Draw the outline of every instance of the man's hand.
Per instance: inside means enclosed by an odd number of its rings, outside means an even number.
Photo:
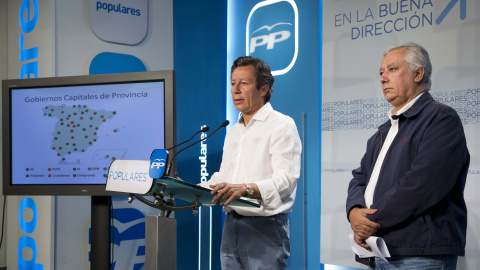
[[[374,222],[369,219],[365,216],[374,214],[379,210],[375,209],[360,208],[356,207],[351,210],[349,214],[349,218],[351,225],[351,227],[354,233],[354,239],[357,244],[369,250],[369,245],[365,243],[366,239],[371,236],[380,228],[380,224]]]
[[[354,241],[360,246],[366,249],[371,250],[370,246],[364,241],[368,238],[364,238],[366,239],[360,237],[356,234],[354,234]]]
[[[210,185],[210,188],[212,188],[211,194],[216,194],[213,198],[211,202],[217,204],[215,205],[220,205],[222,202],[226,200],[226,202],[222,205],[226,206],[230,204],[233,200],[238,199],[243,196],[246,192],[246,188],[245,184],[232,184],[223,182],[215,185]]]

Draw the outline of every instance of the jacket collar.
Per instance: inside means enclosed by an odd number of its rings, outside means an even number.
[[[418,115],[423,108],[429,103],[433,100],[433,98],[428,91],[424,91],[423,94],[412,107],[402,114],[404,116],[407,118],[409,118]]]
[[[413,117],[417,115],[422,111],[424,107],[432,101],[433,101],[433,98],[429,92],[425,91],[424,91],[422,96],[420,96],[418,100],[414,103],[412,107],[410,108],[405,112],[401,114],[401,118],[409,118]],[[388,121],[379,126],[379,129],[383,130],[385,128],[389,128],[391,124],[390,118]]]

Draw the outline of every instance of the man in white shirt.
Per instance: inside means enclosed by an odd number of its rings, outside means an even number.
[[[221,259],[222,269],[286,269],[286,260],[290,254],[288,213],[290,213],[295,200],[296,187],[300,172],[301,144],[297,129],[293,119],[273,110],[269,102],[272,92],[272,87],[274,80],[268,65],[260,59],[246,56],[236,59],[231,69],[231,92],[234,105],[242,114],[239,120],[227,133],[224,144],[224,150],[220,170],[213,175],[210,180],[200,185],[213,189],[211,194],[216,194],[211,203],[224,204],[224,212],[228,213],[225,220],[221,248]],[[241,197],[246,197],[261,203],[261,208],[228,206],[232,201]]]

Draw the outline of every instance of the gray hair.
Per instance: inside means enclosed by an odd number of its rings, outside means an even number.
[[[424,68],[424,74],[422,80],[419,82],[426,85],[426,91],[430,90],[431,83],[432,65],[427,51],[422,46],[414,42],[410,42],[402,45],[395,45],[390,47],[384,52],[384,56],[390,52],[394,50],[401,49],[407,49],[407,54],[404,60],[407,62],[410,72],[413,73],[419,68],[422,67]]]

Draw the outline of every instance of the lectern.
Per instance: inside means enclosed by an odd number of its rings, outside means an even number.
[[[174,178],[166,176],[159,178],[151,178],[147,177],[150,164],[150,160],[115,160],[110,167],[107,183],[107,190],[113,191],[126,192],[130,193],[129,202],[132,202],[135,198],[151,207],[155,208],[159,210],[159,215],[146,215],[145,246],[145,270],[176,269],[176,245],[177,227],[176,220],[168,217],[172,211],[192,210],[192,214],[196,215],[200,206],[212,206],[211,201],[215,195],[210,194],[211,190]],[[238,199],[229,204],[233,206],[252,207],[260,207],[260,204],[248,200]],[[176,205],[175,198],[188,202],[184,205]],[[153,196],[153,201],[146,198],[145,195]]]

